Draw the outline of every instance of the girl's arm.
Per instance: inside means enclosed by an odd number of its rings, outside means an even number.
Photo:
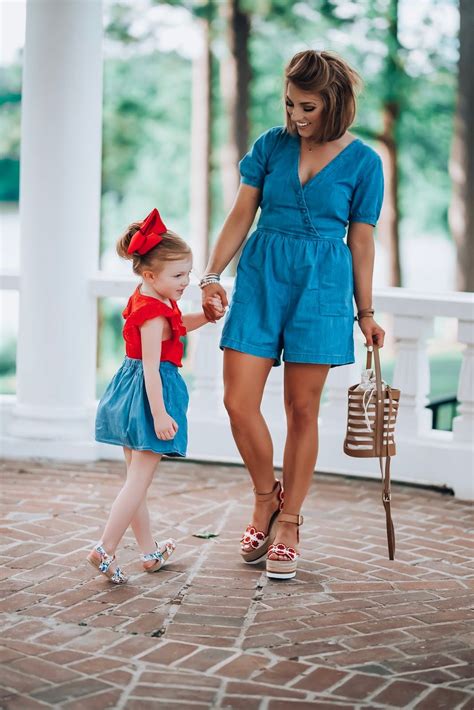
[[[260,202],[261,190],[246,184],[241,184],[238,191],[235,202],[228,215],[212,251],[205,273],[216,273],[221,274],[235,255],[242,244],[252,225]],[[217,295],[221,300],[223,308],[228,305],[226,292],[220,284],[211,284],[202,289],[203,310],[209,320],[215,320],[218,316],[211,299]]]
[[[183,323],[187,331],[189,332],[201,327],[209,322],[209,320],[204,313],[202,311],[195,313],[187,314],[183,316]],[[213,321],[218,320],[223,317],[225,311],[218,297],[214,296],[214,300],[213,304],[214,308],[217,313],[213,320]]]
[[[182,320],[187,332],[197,329],[202,326],[209,322],[202,310],[201,312],[187,314],[183,316]]]
[[[161,347],[165,317],[159,316],[145,322],[141,327],[142,358],[146,391],[154,421],[155,431],[158,438],[165,440],[172,439],[178,429],[178,425],[166,411],[163,396],[162,383],[159,368],[161,353]]]
[[[358,311],[372,308],[372,288],[375,251],[373,234],[374,230],[372,225],[364,223],[352,222],[349,227],[347,243],[351,251],[352,256],[354,283],[354,295]],[[383,346],[385,332],[372,317],[364,316],[358,323],[366,339],[366,344],[371,346],[375,340],[379,348]]]

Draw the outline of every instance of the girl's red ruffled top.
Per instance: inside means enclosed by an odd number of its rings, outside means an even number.
[[[123,335],[126,345],[126,355],[131,358],[142,359],[142,352],[140,328],[146,321],[161,316],[165,317],[170,323],[172,334],[170,339],[162,341],[161,361],[168,361],[180,367],[182,366],[183,346],[181,339],[187,332],[182,320],[182,315],[176,302],[171,301],[171,307],[158,299],[141,294],[138,286],[128,301],[128,303],[122,314],[125,320]]]

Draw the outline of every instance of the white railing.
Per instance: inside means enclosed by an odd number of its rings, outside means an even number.
[[[396,436],[397,454],[392,463],[394,480],[448,487],[463,499],[473,499],[473,461],[472,438],[474,430],[474,301],[472,295],[463,293],[429,294],[393,288],[375,291],[374,304],[378,313],[389,314],[393,318],[392,336],[394,340],[395,366],[392,384],[402,391]],[[228,421],[222,402],[222,354],[218,346],[223,321],[190,334],[190,357],[192,361],[193,382],[189,413],[189,457],[197,460],[237,462],[241,460],[232,438]],[[378,461],[349,458],[342,451],[345,428],[347,387],[358,381],[362,362],[353,365],[335,368],[330,371],[320,414],[320,441],[317,470],[333,473],[372,477],[378,477]],[[433,334],[434,318],[455,318],[458,324],[457,339],[464,347],[457,392],[459,406],[452,432],[433,430],[431,426],[431,411],[426,408],[430,382],[428,340]],[[272,368],[262,407],[274,439],[276,465],[282,465],[285,427],[282,388],[282,368]],[[89,280],[90,295],[93,299],[113,297],[126,298],[134,288],[137,279],[99,272]],[[200,309],[200,290],[192,284],[186,293],[182,308]],[[91,450],[96,458],[115,458],[121,456],[119,448],[98,444]],[[7,455],[21,455],[23,447],[25,455],[48,455],[48,447],[43,444],[36,454],[34,446],[20,447],[15,454],[10,436]],[[0,289],[19,289],[19,279],[17,275],[2,273],[0,277]],[[9,414],[16,403],[14,397],[3,397],[4,426],[8,429]],[[232,283],[230,279],[225,284],[230,292]]]

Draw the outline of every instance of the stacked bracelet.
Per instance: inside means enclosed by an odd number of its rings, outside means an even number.
[[[354,320],[359,321],[360,321],[361,318],[366,317],[373,317],[375,312],[374,309],[370,308],[365,308],[367,309],[362,309],[358,311],[357,316],[355,316]]]
[[[200,288],[202,289],[206,286],[210,284],[216,284],[220,283],[220,275],[216,273],[209,273],[204,275],[201,279],[199,283]]]

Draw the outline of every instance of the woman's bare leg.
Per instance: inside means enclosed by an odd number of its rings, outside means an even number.
[[[274,362],[272,359],[258,357],[225,348],[224,357],[224,403],[229,415],[233,436],[243,460],[249,472],[256,490],[260,493],[267,493],[271,491],[275,482],[273,459],[273,445],[267,425],[260,409],[265,384]],[[275,507],[275,500],[255,503],[252,522],[257,529],[265,531]]]
[[[147,491],[160,460],[162,456],[149,451],[132,451],[129,464],[127,468],[127,479],[112,506],[102,538],[102,546],[109,555],[113,555],[121,539],[145,500]]]
[[[283,476],[285,493],[284,512],[288,514],[299,514],[313,477],[318,451],[318,418],[321,395],[330,365],[317,365],[294,363],[285,363],[284,392],[287,421],[287,436],[284,453]],[[290,523],[278,523],[275,544],[280,543],[297,549],[297,526]],[[277,555],[272,554],[271,559],[278,559]]]

